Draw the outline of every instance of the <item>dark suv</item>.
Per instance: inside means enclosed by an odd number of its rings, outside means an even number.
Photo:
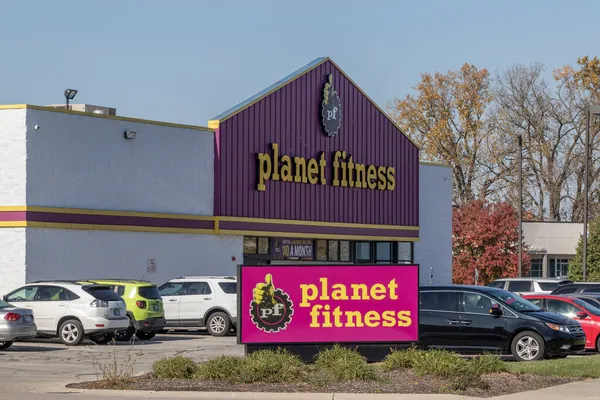
[[[558,287],[551,292],[552,295],[562,295],[574,293],[586,293],[591,292],[595,293],[600,292],[600,283],[596,282],[580,282],[576,283],[571,283],[558,286]]]
[[[586,336],[577,321],[558,314],[548,312],[509,291],[483,286],[453,286],[420,287],[420,328],[419,345],[425,348],[444,348],[466,353],[499,352],[505,354],[512,354],[518,361],[529,361],[538,360],[544,357],[553,358],[564,357],[584,350]]]

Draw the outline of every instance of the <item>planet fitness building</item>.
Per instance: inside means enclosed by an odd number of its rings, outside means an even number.
[[[2,168],[0,175],[0,244],[0,295],[19,284],[41,279],[114,278],[142,278],[160,283],[182,275],[236,275],[236,264],[351,264],[420,264],[421,283],[449,283],[451,279],[451,169],[445,166],[419,163],[419,149],[330,58],[320,58],[210,121],[207,128],[29,105],[0,106],[0,136]]]

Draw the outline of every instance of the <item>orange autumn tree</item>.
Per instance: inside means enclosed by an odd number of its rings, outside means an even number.
[[[475,270],[478,270],[478,284],[485,285],[499,278],[514,277],[518,276],[518,216],[516,210],[507,203],[488,203],[479,200],[475,200],[453,210],[453,234],[452,238],[453,254],[453,282],[457,284],[475,284]],[[527,253],[527,248],[524,243],[522,262],[523,275],[528,273],[530,265],[530,257]]]
[[[484,199],[489,194],[503,169],[496,167],[505,157],[498,157],[495,148],[501,141],[497,134],[493,134],[493,124],[490,115],[493,100],[490,75],[486,69],[479,69],[469,64],[464,64],[459,70],[433,74],[425,73],[421,75],[421,81],[414,87],[415,93],[402,99],[395,98],[388,108],[390,114],[395,121],[420,147],[420,158],[426,161],[443,162],[453,167],[453,200],[455,204],[464,204],[474,199]]]

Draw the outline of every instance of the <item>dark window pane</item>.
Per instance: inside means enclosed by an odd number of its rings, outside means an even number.
[[[508,287],[508,291],[515,292],[527,292],[531,291],[532,282],[530,281],[523,280],[521,281],[509,281]]]
[[[262,255],[269,254],[269,240],[270,239],[261,237],[262,238],[258,238],[258,253]]]
[[[451,292],[434,291],[430,292],[420,292],[420,310],[445,311],[449,311],[456,312],[458,304],[458,292]]]
[[[174,282],[172,283],[166,283],[162,285],[159,289],[161,296],[170,296],[179,295],[181,292],[184,285],[184,283],[182,282]]]
[[[577,289],[575,286],[567,286],[569,287],[564,287],[558,288],[555,294],[564,294],[575,293]]]
[[[330,240],[329,243],[329,260],[332,261],[338,261],[339,259],[338,251],[339,249],[339,242],[334,240]]]
[[[121,297],[114,292],[109,286],[84,286],[82,289],[91,295],[95,298],[99,300],[108,301],[122,301]]]
[[[117,287],[116,285],[113,289],[119,296],[123,296],[125,292],[125,286],[119,285]]]
[[[371,260],[371,243],[369,242],[357,242],[356,245],[356,260],[365,261]]]
[[[256,254],[257,252],[257,238],[255,237],[244,237],[243,248],[244,255],[245,254]]]
[[[340,244],[340,261],[350,261],[350,242],[348,241],[341,241]]]
[[[531,302],[537,306],[541,308],[543,308],[543,299],[527,299]]]
[[[552,291],[558,287],[558,283],[550,282],[538,282],[539,285],[542,290],[547,291]]]
[[[532,259],[531,262],[530,272],[529,276],[534,277],[542,277],[543,260],[541,259]]]
[[[219,282],[218,284],[219,286],[223,291],[224,292],[228,294],[236,294],[237,292],[237,283],[231,282]]]
[[[376,259],[377,263],[390,263],[391,261],[391,243],[389,242],[376,242]]]
[[[317,250],[317,260],[322,261],[326,261],[327,259],[327,241],[325,240],[317,240],[316,246]]]
[[[497,288],[503,289],[505,285],[505,281],[495,281],[491,283],[486,286]]]
[[[463,293],[463,303],[464,312],[468,313],[472,313],[488,315],[490,309],[494,305],[498,305],[497,301],[493,300],[486,296],[480,294],[470,293]]]
[[[160,293],[157,287],[155,286],[144,286],[146,287],[142,287],[138,288],[138,294],[142,297],[148,299],[159,299],[161,298]]]
[[[571,317],[575,317],[576,313],[580,310],[575,306],[569,303],[563,301],[550,299],[552,300],[548,300],[548,311],[555,313],[560,314]]]
[[[193,282],[195,283],[190,283],[186,289],[185,294],[188,295],[203,295],[210,294],[212,293],[210,288],[207,282]]]

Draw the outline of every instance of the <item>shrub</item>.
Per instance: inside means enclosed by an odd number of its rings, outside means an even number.
[[[117,347],[113,344],[111,349],[107,356],[107,358],[102,361],[98,360],[94,353],[92,353],[92,362],[96,367],[101,376],[99,383],[98,388],[113,389],[126,389],[127,385],[133,381],[133,377],[137,360],[132,353],[132,346],[127,350],[122,358],[117,357]]]
[[[376,372],[374,368],[366,362],[366,359],[355,350],[346,348],[335,344],[332,349],[326,349],[318,353],[315,360],[316,374],[322,372],[330,376],[335,380],[340,381],[373,380],[377,378]]]
[[[198,367],[196,363],[188,357],[180,356],[164,358],[155,362],[153,366],[153,371],[156,377],[164,379],[193,379],[198,371]]]
[[[467,362],[468,368],[467,368],[470,373],[479,376],[486,374],[493,373],[504,372],[508,372],[508,368],[505,362],[498,357],[493,355],[484,355],[479,357],[473,358]]]
[[[279,348],[278,350],[263,350],[254,352],[249,354],[243,358],[239,379],[244,383],[262,382],[265,383],[290,383],[302,381],[305,374],[306,367],[299,357]]]
[[[306,367],[298,357],[289,353],[284,350],[263,350],[251,353],[242,358],[227,356],[222,356],[200,364],[197,375],[198,378],[206,380],[220,380],[232,383],[253,383],[257,382],[266,383],[293,383],[302,381],[305,375]]]
[[[382,367],[385,370],[391,371],[391,370],[411,368],[414,366],[415,360],[416,358],[421,356],[421,351],[414,348],[410,348],[406,350],[393,351],[387,355],[383,362]]]
[[[221,356],[199,364],[197,377],[201,379],[209,380],[236,381],[239,377],[241,373],[241,367],[243,362],[242,358],[230,356]]]

